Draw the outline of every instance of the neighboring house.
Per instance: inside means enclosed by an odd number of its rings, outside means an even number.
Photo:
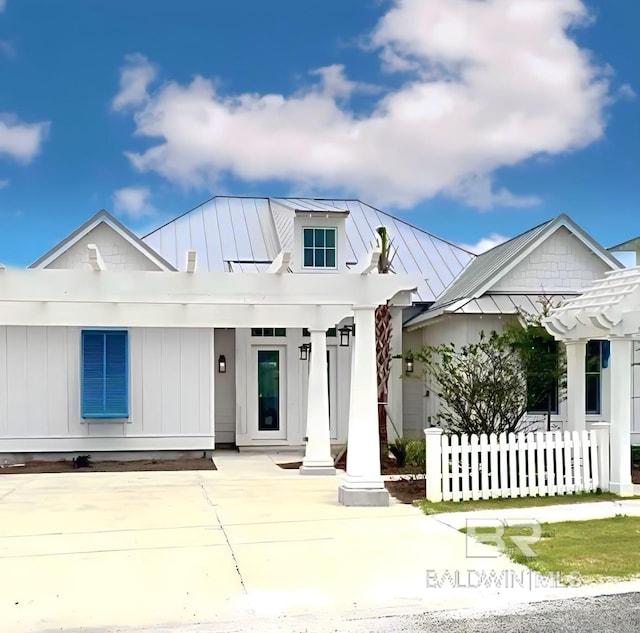
[[[623,267],[618,260],[565,215],[561,215],[477,256],[435,302],[424,311],[405,320],[404,349],[417,349],[423,344],[435,345],[453,342],[458,346],[478,341],[480,332],[502,331],[505,321],[516,318],[519,310],[538,315],[545,300],[551,298],[553,305],[578,294],[611,271]],[[607,343],[596,340],[588,342],[585,381],[586,398],[585,407],[588,422],[608,421],[610,417],[610,392]],[[440,403],[436,395],[419,380],[406,380],[404,398],[404,434],[420,435],[422,428],[436,423]],[[567,420],[567,401],[554,398],[552,421],[557,429]],[[632,424],[632,439],[640,443],[640,408],[634,398],[635,415]],[[635,393],[640,393],[640,371],[635,378]],[[542,411],[530,411],[532,417],[542,418],[546,413]]]
[[[330,440],[335,446],[346,442],[352,372],[361,369],[352,363],[351,317],[344,318],[345,288],[335,288],[336,298],[307,287],[305,298],[283,295],[278,298],[283,327],[234,316],[235,303],[272,315],[262,304],[269,303],[268,288],[279,289],[278,280],[264,273],[278,271],[281,283],[293,281],[299,273],[334,274],[338,285],[358,281],[358,272],[366,269],[377,226],[386,225],[392,241],[394,276],[418,276],[417,287],[410,302],[392,292],[393,354],[427,344],[475,342],[481,330],[499,329],[505,319],[514,318],[518,307],[534,312],[541,296],[570,297],[621,263],[563,215],[478,256],[357,200],[215,197],[140,238],[103,210],[29,266],[36,270],[120,270],[132,322],[120,318],[117,306],[108,306],[103,295],[91,319],[100,326],[44,327],[14,318],[11,325],[0,326],[0,392],[0,452],[45,452],[119,450],[200,450],[222,445],[249,447],[304,445],[306,429],[309,333],[304,326],[326,329]],[[136,306],[136,285],[194,271],[217,274],[216,282],[224,286],[227,272],[249,284],[253,299],[237,298],[237,287],[199,322],[191,308],[199,306],[208,291],[201,288],[181,303],[174,290],[167,294],[169,305],[153,302],[154,313],[137,323],[137,315],[144,313],[144,297]],[[419,380],[403,379],[403,360],[393,360],[388,403],[390,434],[418,435],[435,421],[439,403]],[[608,419],[607,372],[598,341],[588,348],[599,357],[587,377],[587,403],[592,419]],[[565,419],[562,402],[553,420]],[[74,297],[69,296],[69,305],[56,308],[73,310]]]

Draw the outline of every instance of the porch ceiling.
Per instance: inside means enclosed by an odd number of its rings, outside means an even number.
[[[581,340],[622,337],[630,338],[637,337],[640,331],[640,267],[636,267],[608,272],[605,278],[597,281],[581,294],[568,300],[561,306],[552,310],[550,314],[543,322],[547,330],[559,340]]]

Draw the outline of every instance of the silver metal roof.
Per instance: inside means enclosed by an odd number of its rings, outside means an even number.
[[[432,308],[434,310],[453,302],[465,298],[472,298],[480,287],[503,269],[506,263],[510,261],[513,257],[537,239],[551,223],[550,221],[533,228],[483,253],[475,258],[455,281],[438,299]]]
[[[346,260],[348,265],[355,264],[368,253],[374,240],[376,226],[386,226],[396,251],[392,266],[396,273],[417,274],[425,280],[419,287],[414,300],[420,302],[432,302],[445,290],[475,256],[461,248],[369,205],[352,199],[264,198],[215,197],[143,237],[143,241],[182,271],[185,266],[186,250],[196,250],[199,269],[211,271],[246,270],[261,270],[283,250],[293,250],[293,221],[296,210],[335,212],[349,211],[345,221],[348,250]]]
[[[525,254],[529,248],[533,248],[560,227],[566,228],[589,247],[595,255],[607,262],[614,269],[621,268],[621,263],[566,215],[562,214],[554,219],[539,225],[489,250],[475,258],[455,281],[437,300],[431,309],[436,310],[453,302],[466,298],[474,299],[482,296],[501,275],[508,264],[512,264]]]
[[[455,310],[454,313],[473,314],[516,314],[521,311],[534,315],[538,315],[542,314],[544,300],[550,299],[553,305],[557,305],[576,295],[574,294],[551,295],[519,294],[487,294],[477,299],[471,299],[466,303]]]

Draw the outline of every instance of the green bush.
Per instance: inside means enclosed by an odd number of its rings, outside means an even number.
[[[407,442],[406,451],[406,459],[407,463],[420,468],[421,472],[425,473],[426,467],[426,443],[424,439],[420,440],[411,440]]]
[[[640,445],[635,445],[631,447],[632,464],[636,466],[640,466]]]
[[[403,467],[406,465],[407,451],[407,445],[410,441],[404,438],[398,437],[389,445],[389,450],[394,456],[396,460],[396,465],[399,467]]]

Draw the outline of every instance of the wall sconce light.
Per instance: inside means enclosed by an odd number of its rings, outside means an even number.
[[[408,356],[405,361],[405,365],[406,373],[413,373],[414,369],[414,360],[412,356]]]
[[[218,359],[218,369],[219,373],[226,373],[227,366],[226,365],[226,358],[224,355],[220,355]]]
[[[305,343],[300,346],[299,347],[299,360],[303,361],[308,360],[311,349],[311,344],[309,343]]]
[[[353,325],[346,325],[338,329],[340,336],[340,347],[348,347],[349,345],[350,335],[355,336],[355,324]]]

